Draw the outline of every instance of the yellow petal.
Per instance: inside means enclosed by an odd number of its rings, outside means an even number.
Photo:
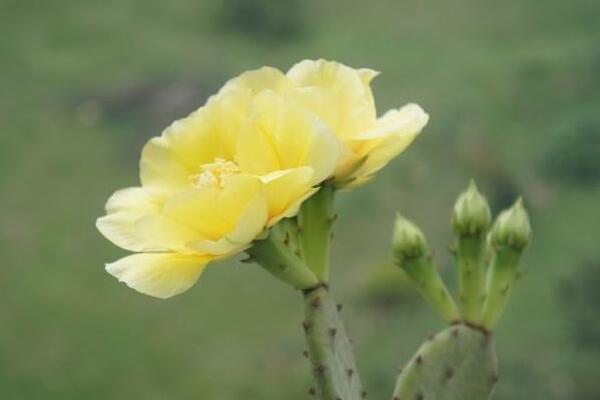
[[[288,71],[287,75],[297,88],[301,88],[299,98],[305,106],[325,120],[329,127],[342,139],[350,138],[355,134],[365,129],[375,121],[376,113],[374,102],[369,84],[370,80],[376,75],[375,71],[364,69],[357,70],[342,64],[321,59],[316,61],[306,60],[295,65]]]
[[[239,252],[261,232],[267,220],[267,208],[260,179],[249,175],[236,175],[226,178],[223,188],[192,188],[179,192],[166,203],[160,216],[147,217],[138,223],[139,231],[144,233],[146,240],[155,243],[162,243],[179,252],[191,251],[222,255]]]
[[[192,252],[186,246],[187,242],[203,237],[201,233],[189,226],[172,219],[165,215],[156,213],[147,215],[139,219],[135,225],[135,231],[137,236],[142,238],[143,242],[155,249],[162,251],[170,251],[182,253],[188,253]]]
[[[170,147],[168,140],[164,137],[156,137],[149,140],[143,149],[140,164],[140,178],[143,186],[154,192],[163,194],[189,185],[189,176],[196,172],[187,165],[179,160]]]
[[[398,110],[390,110],[384,116],[380,118],[371,130],[363,132],[354,139],[350,144],[356,154],[360,156],[367,156],[366,161],[353,175],[357,177],[370,175],[379,170],[410,145],[428,121],[429,117],[421,107],[415,104],[409,104]]]
[[[265,185],[265,193],[269,207],[269,226],[273,225],[283,218],[293,216],[297,213],[300,204],[317,190],[312,186],[313,169],[309,167],[300,167],[293,169],[278,171],[272,173],[261,177]]]
[[[106,265],[106,271],[137,291],[152,296],[165,299],[181,293],[189,289],[196,282],[211,258],[207,256],[189,256],[172,253],[141,253],[128,256]]]
[[[140,166],[140,172],[142,184],[156,192],[163,193],[169,193],[190,186],[190,177],[199,173],[199,169],[202,164],[209,164],[218,159],[233,161],[238,132],[243,121],[246,117],[249,98],[247,94],[239,93],[232,93],[231,95],[211,98],[204,107],[191,114],[187,117],[174,122],[163,132],[162,136],[151,139],[143,149]]]
[[[159,250],[161,247],[154,246],[144,240],[138,234],[135,227],[137,221],[147,215],[153,214],[159,211],[161,205],[159,201],[143,188],[135,187],[120,190],[114,193],[109,199],[106,205],[107,215],[100,218],[96,221],[97,229],[109,240],[118,246],[131,251],[142,251]]]
[[[256,95],[264,90],[270,90],[280,92],[287,90],[292,86],[287,77],[278,69],[270,67],[263,67],[258,69],[242,73],[241,75],[228,81],[220,91],[219,96],[233,90],[247,91],[252,96]]]
[[[265,197],[261,194],[258,194],[248,202],[234,229],[222,238],[218,240],[199,240],[188,243],[188,247],[199,253],[205,254],[209,254],[222,257],[238,253],[248,247],[253,240],[263,231],[268,217],[268,210]]]
[[[372,69],[366,68],[360,68],[362,69],[358,69],[358,72],[361,78],[361,79],[365,85],[370,85],[371,81],[376,77],[379,75],[379,71],[376,71]]]
[[[173,156],[169,160],[185,166],[187,171],[197,173],[199,165],[212,163],[217,158],[228,160],[233,159],[236,138],[246,105],[247,99],[239,96],[231,96],[224,100],[211,100],[206,106],[184,118],[174,122],[163,132],[164,143]]]
[[[241,170],[248,173],[259,175],[265,175],[275,171],[295,168],[305,166],[313,167],[313,184],[318,184],[330,175],[338,162],[341,150],[341,144],[332,131],[327,128],[315,115],[305,110],[292,99],[284,95],[279,95],[271,91],[265,91],[254,99],[252,107],[253,115],[240,133],[238,145],[237,159]]]

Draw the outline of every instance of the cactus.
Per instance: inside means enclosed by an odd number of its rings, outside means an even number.
[[[491,228],[491,215],[487,202],[472,183],[455,204],[452,223],[457,238],[454,252],[458,266],[460,301],[460,309],[436,268],[423,232],[416,225],[399,214],[396,220],[393,241],[395,261],[429,304],[450,325],[423,344],[399,375],[392,400],[485,400],[490,398],[499,376],[492,331],[506,306],[518,272],[520,258],[531,238],[529,219],[520,199],[512,208],[501,213]],[[329,259],[334,213],[333,205],[335,189],[332,185],[325,185],[302,205],[297,217],[285,219],[274,226],[247,251],[250,261],[256,261],[275,277],[301,291],[304,297],[305,319],[302,324],[305,332],[307,347],[305,354],[310,361],[315,384],[308,392],[322,400],[360,400],[366,397],[355,362],[351,342],[340,318],[340,309],[329,293]]]
[[[516,278],[521,255],[531,238],[531,231],[527,214],[520,198],[512,208],[501,213],[488,235],[491,218],[486,200],[477,190],[475,184],[471,182],[469,189],[460,196],[455,206],[452,222],[457,238],[455,253],[458,266],[461,311],[460,315],[461,323],[452,325],[424,343],[399,375],[392,400],[484,400],[490,398],[498,378],[498,371],[492,332],[506,305]],[[426,300],[450,323],[449,313],[439,304],[454,304],[432,263],[424,236],[415,224],[399,216],[396,224],[394,236],[394,251],[398,265],[403,268]],[[432,301],[432,298],[439,298],[441,292],[445,301]],[[488,251],[492,257],[488,260],[485,256]],[[426,285],[424,281],[436,283]],[[489,237],[489,247],[485,237]]]
[[[393,400],[483,400],[490,397],[498,377],[497,365],[494,342],[492,335],[484,331],[460,324],[448,327],[437,335],[428,339],[420,348],[399,375],[393,396]]]

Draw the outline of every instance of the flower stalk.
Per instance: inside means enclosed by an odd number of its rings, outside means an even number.
[[[336,218],[334,208],[335,188],[330,184],[324,184],[315,194],[304,203],[298,215],[298,225],[300,236],[300,240],[303,257],[306,263],[321,283],[327,283],[329,279],[330,261],[330,247],[332,236],[332,229]]]
[[[270,232],[267,238],[255,241],[253,246],[245,251],[250,256],[249,261],[255,261],[267,271],[277,278],[297,289],[304,290],[312,288],[318,285],[319,281],[315,275],[306,265],[302,259],[293,248],[293,240],[295,240],[285,225],[276,225]]]

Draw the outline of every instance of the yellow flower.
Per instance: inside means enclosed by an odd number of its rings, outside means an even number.
[[[151,139],[143,149],[140,166],[141,186],[117,191],[106,204],[107,215],[98,219],[97,226],[103,235],[122,248],[139,253],[121,259],[106,266],[107,271],[136,290],[156,297],[167,298],[186,290],[192,286],[210,261],[235,254],[246,249],[263,230],[282,219],[296,214],[302,201],[314,193],[321,182],[331,175],[341,156],[341,146],[333,133],[321,120],[294,101],[271,90],[254,90],[250,87],[225,90],[209,100],[206,105],[182,120],[176,121],[158,137]]]
[[[332,129],[343,144],[343,156],[339,161],[333,174],[338,186],[355,186],[367,181],[391,160],[409,146],[428,121],[428,116],[419,105],[410,103],[399,109],[390,110],[378,118],[370,86],[370,82],[378,73],[370,69],[354,69],[339,63],[322,60],[305,60],[295,65],[285,74],[273,68],[265,68],[246,73],[228,83],[222,91],[244,90],[254,93],[269,90],[294,102],[316,115]]]
[[[137,253],[107,265],[107,271],[138,291],[157,297],[166,298],[185,291],[193,285],[210,261],[226,257],[247,249],[262,232],[284,218],[294,216],[304,200],[311,196],[325,180],[334,179],[338,187],[357,185],[364,182],[411,143],[427,121],[427,115],[418,105],[410,104],[399,110],[391,110],[378,119],[369,83],[377,73],[367,69],[356,70],[341,64],[321,60],[300,62],[286,73],[267,67],[245,73],[231,80],[201,108],[168,127],[161,136],[151,139],[143,149],[140,165],[141,186],[117,191],[106,204],[107,215],[98,219],[97,226],[103,235],[120,247]]]

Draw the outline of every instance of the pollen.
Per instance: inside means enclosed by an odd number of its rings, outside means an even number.
[[[200,166],[200,173],[195,175],[190,176],[190,181],[194,186],[204,188],[223,188],[225,180],[229,177],[238,173],[239,173],[239,167],[235,162],[222,159],[223,158],[215,158],[213,162],[208,164],[204,164]]]

